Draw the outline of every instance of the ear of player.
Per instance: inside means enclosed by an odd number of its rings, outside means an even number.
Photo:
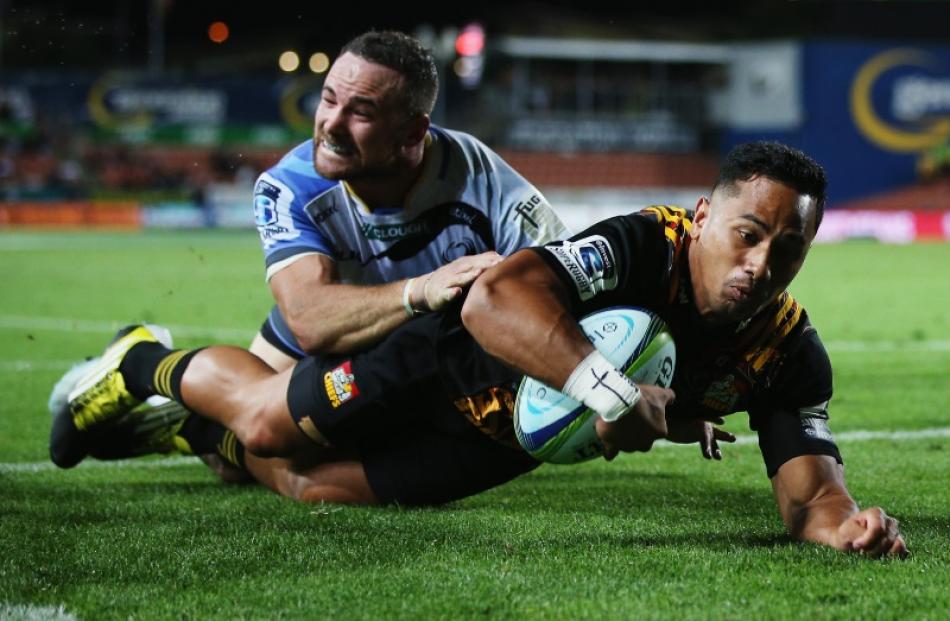
[[[525,377],[520,385],[515,404],[515,428],[518,441],[527,452],[541,461],[558,464],[570,464],[589,460],[603,455],[604,448],[597,436],[594,425],[599,414],[585,405],[533,378]],[[676,360],[675,344],[666,324],[654,314],[643,309],[630,307],[615,307],[593,313],[579,320],[580,326],[597,350],[616,368],[637,384],[655,385],[667,388],[672,382]]]

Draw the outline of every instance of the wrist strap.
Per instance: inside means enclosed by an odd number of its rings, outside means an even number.
[[[635,406],[641,396],[641,392],[634,382],[611,364],[601,353],[595,350],[584,359],[571,373],[561,392],[577,401],[581,402],[596,412],[608,423],[620,418]]]

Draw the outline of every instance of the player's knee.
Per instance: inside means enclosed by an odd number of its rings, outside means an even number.
[[[280,427],[274,421],[270,411],[266,408],[258,408],[244,418],[243,429],[239,436],[246,450],[259,457],[286,457],[293,446],[280,431]]]
[[[307,486],[299,490],[293,495],[295,499],[302,502],[312,504],[328,503],[333,504],[368,505],[378,504],[377,498],[368,490],[352,489],[335,485],[315,485]]]

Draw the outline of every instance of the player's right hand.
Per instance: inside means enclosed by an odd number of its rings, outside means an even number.
[[[442,309],[461,295],[464,289],[486,270],[501,262],[504,257],[493,251],[489,251],[476,255],[467,255],[458,258],[425,276],[416,279],[413,283],[412,299],[415,307],[421,310],[437,311]]]
[[[610,461],[620,452],[648,452],[656,440],[667,436],[668,432],[665,413],[667,405],[676,398],[672,390],[660,387],[640,384],[641,397],[631,410],[613,422],[607,422],[598,416],[595,422],[595,430],[604,448],[604,458]]]

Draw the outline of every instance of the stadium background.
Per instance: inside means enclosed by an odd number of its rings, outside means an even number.
[[[0,225],[159,226],[249,226],[251,180],[290,146],[309,137],[324,72],[343,42],[368,27],[403,29],[427,41],[438,56],[444,82],[434,121],[479,135],[546,192],[563,217],[575,226],[655,201],[690,205],[711,182],[720,155],[738,141],[772,137],[807,150],[829,170],[831,215],[823,239],[857,234],[901,241],[947,237],[950,225],[946,179],[950,165],[950,48],[940,27],[950,14],[944,2],[794,3],[730,2],[727,8],[608,8],[606,2],[577,9],[570,3],[489,4],[417,14],[386,7],[368,17],[349,7],[302,7],[297,3],[271,2],[265,11],[217,2],[116,2],[87,7],[65,2],[34,3],[5,0],[0,6],[0,172]]]
[[[271,2],[259,6],[220,2],[0,2],[0,434],[0,618],[740,618],[943,619],[950,615],[950,490],[950,277],[948,146],[950,131],[950,5],[944,2],[818,2],[636,5],[499,2],[417,9]],[[148,320],[170,325],[182,347],[212,342],[248,343],[270,303],[249,200],[254,177],[311,132],[310,119],[322,76],[309,68],[327,64],[346,40],[370,27],[398,28],[428,39],[438,51],[444,83],[435,121],[476,133],[540,186],[572,227],[653,202],[692,204],[710,185],[723,152],[748,138],[776,138],[804,148],[828,168],[831,194],[822,239],[793,287],[826,341],[836,371],[832,425],[845,453],[850,488],[863,505],[881,505],[899,517],[914,555],[904,563],[875,563],[787,540],[754,441],[741,414],[727,421],[742,442],[725,448],[722,464],[705,464],[692,449],[668,448],[570,468],[547,467],[491,492],[436,510],[303,507],[254,487],[223,487],[192,459],[168,457],[57,472],[46,459],[46,395],[73,360],[95,352],[125,321]],[[284,72],[278,58],[292,50],[298,68]]]

